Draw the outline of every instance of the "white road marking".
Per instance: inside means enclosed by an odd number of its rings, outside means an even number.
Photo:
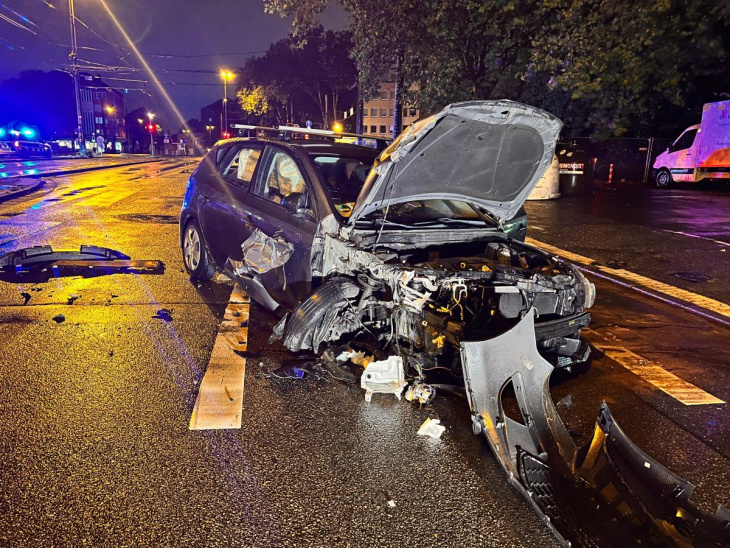
[[[665,229],[662,231],[666,232],[685,236],[703,240],[712,242],[721,245],[726,246],[730,246],[730,242],[727,242],[706,237],[684,232],[680,231],[676,231]]]
[[[659,365],[648,360],[624,348],[604,343],[597,333],[589,329],[584,329],[582,333],[591,343],[608,357],[654,386],[686,405],[700,405],[723,404],[726,402],[667,371]]]
[[[236,286],[231,295],[211,355],[190,420],[189,430],[220,429],[228,429],[241,428],[245,369],[246,359],[236,352],[244,352],[247,348],[249,309],[249,298],[245,292]]]
[[[670,297],[682,300],[730,319],[730,305],[721,302],[674,286],[621,269],[616,269],[601,265],[591,266],[597,270]],[[526,242],[581,265],[590,266],[597,261],[590,258],[570,252],[530,238],[526,238]]]

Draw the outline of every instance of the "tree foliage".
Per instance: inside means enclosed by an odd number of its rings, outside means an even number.
[[[400,75],[406,88],[415,83],[420,89],[415,99],[422,111],[433,110],[453,101],[487,98],[511,98],[544,107],[564,119],[568,132],[603,136],[645,132],[670,113],[691,101],[708,102],[730,84],[728,63],[730,8],[713,0],[411,0],[338,0],[350,17],[353,46],[350,53],[358,66],[360,85],[366,97],[372,96],[393,66],[400,60]],[[318,20],[329,0],[264,0],[268,12],[294,16],[295,34],[301,38]]]
[[[355,64],[349,56],[351,42],[349,33],[344,32],[324,31],[320,26],[309,29],[297,39],[291,37],[272,44],[265,55],[250,59],[242,69],[243,88],[237,95],[240,104],[244,111],[277,123],[292,122],[303,123],[305,119],[312,119],[327,125],[337,118],[336,113],[352,106],[357,79]]]
[[[268,101],[269,94],[264,86],[259,85],[249,88],[244,87],[238,90],[236,94],[237,99],[241,108],[244,112],[258,116],[262,116],[270,111],[269,100]]]

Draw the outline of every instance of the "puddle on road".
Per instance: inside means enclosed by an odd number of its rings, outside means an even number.
[[[712,277],[706,274],[699,272],[689,271],[684,272],[676,272],[672,274],[674,276],[683,280],[696,283],[708,282],[708,281],[712,280]]]

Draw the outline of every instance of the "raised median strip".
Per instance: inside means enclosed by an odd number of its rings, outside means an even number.
[[[599,277],[654,298],[730,327],[730,305],[623,269],[616,269],[597,264],[595,260],[551,245],[528,237],[526,242],[578,265],[585,272]]]
[[[200,386],[198,396],[191,416],[189,430],[230,429],[240,429],[242,422],[242,408],[246,359],[241,355],[247,348],[249,309],[249,296],[236,285],[231,295],[211,354],[209,363]]]

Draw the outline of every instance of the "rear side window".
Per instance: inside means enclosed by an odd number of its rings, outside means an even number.
[[[235,149],[231,155],[225,160],[221,166],[221,174],[228,182],[246,185],[250,184],[253,179],[254,173],[261,154],[261,149],[257,148],[246,148]]]

